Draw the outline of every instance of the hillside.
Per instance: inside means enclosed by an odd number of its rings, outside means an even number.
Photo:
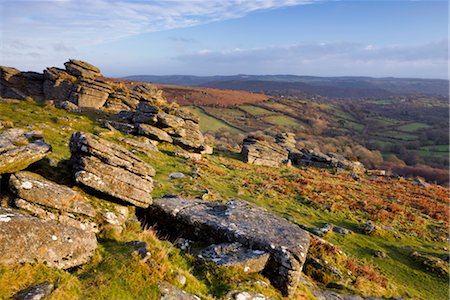
[[[125,77],[131,80],[161,84],[167,84],[191,86],[197,86],[257,92],[263,91],[269,95],[300,96],[304,94],[335,98],[355,98],[359,97],[372,98],[392,96],[400,96],[420,94],[435,96],[447,97],[449,89],[448,80],[436,79],[392,78],[352,77],[323,77],[307,76],[285,75],[244,75],[222,76],[197,76],[181,75],[163,76],[137,75]]]
[[[0,298],[10,298],[26,288],[44,284],[49,299],[198,299],[249,299],[328,299],[350,297],[354,299],[392,298],[417,299],[448,299],[448,188],[414,179],[365,173],[360,164],[335,156],[330,165],[288,164],[284,159],[319,154],[292,150],[293,135],[283,134],[285,144],[266,135],[255,134],[245,140],[242,148],[207,135],[208,122],[217,122],[225,126],[234,126],[236,136],[264,125],[272,134],[280,132],[280,128],[311,127],[306,120],[279,111],[303,107],[310,117],[332,106],[315,102],[296,103],[288,106],[274,100],[228,107],[192,107],[193,112],[168,102],[155,86],[138,84],[128,86],[102,79],[100,70],[87,63],[73,60],[66,63],[66,70],[49,68],[42,74],[25,74],[15,69],[2,67],[0,109],[0,160],[1,186],[0,231]],[[297,135],[297,143],[307,142],[307,136]],[[258,164],[257,160],[276,164],[272,167]],[[208,257],[212,244],[216,256]],[[421,127],[410,123],[406,130]],[[218,264],[225,257],[231,264]],[[224,134],[223,127],[216,127],[217,132]]]

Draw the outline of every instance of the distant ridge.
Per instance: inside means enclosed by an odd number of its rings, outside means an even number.
[[[372,98],[423,94],[444,97],[448,97],[449,91],[449,84],[447,80],[439,79],[401,78],[388,77],[382,78],[345,76],[343,77],[323,77],[288,75],[252,75],[238,74],[240,75],[220,76],[169,75],[165,76],[149,75],[137,75],[124,77],[125,79],[162,84],[167,84],[189,86],[197,86],[215,88],[241,90],[256,92],[264,92],[270,95],[314,94],[327,97],[348,98],[353,98],[357,97]]]

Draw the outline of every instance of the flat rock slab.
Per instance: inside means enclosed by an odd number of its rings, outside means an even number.
[[[214,244],[202,250],[197,256],[201,261],[212,262],[218,265],[223,266],[234,267],[242,270],[247,273],[254,273],[262,271],[265,267],[269,259],[270,255],[266,252],[259,250],[254,250],[243,247],[240,243],[224,243],[222,244]]]
[[[76,132],[71,136],[70,143],[70,148],[72,155],[71,160],[74,166],[74,172],[75,178],[78,183],[115,198],[132,204],[144,208],[153,202],[150,193],[153,191],[153,181],[151,177],[155,175],[155,170],[149,165],[137,157],[131,152],[124,148],[114,143],[105,140],[91,134],[80,132]]]
[[[51,294],[54,288],[54,285],[50,283],[43,283],[36,285],[25,289],[15,294],[12,298],[14,300],[39,300],[44,299]]]
[[[277,167],[286,162],[288,158],[289,152],[283,147],[275,143],[264,141],[257,140],[252,138],[246,138],[243,142],[241,153],[245,162],[252,164],[259,165]]]
[[[57,184],[31,172],[22,171],[11,175],[9,182],[10,190],[15,197],[14,200],[16,207],[27,211],[33,215],[46,220],[53,220],[68,225],[87,230],[97,231],[97,225],[94,221],[97,211],[88,203],[86,199],[77,192],[65,186]]]
[[[280,289],[283,294],[292,296],[298,283],[309,245],[309,234],[298,226],[268,212],[261,208],[239,199],[225,203],[218,201],[207,201],[177,197],[167,197],[154,200],[153,205],[148,208],[147,219],[158,224],[158,228],[183,236],[212,243],[237,242],[250,249],[259,250],[269,253],[270,258],[264,270],[267,277],[271,280],[273,285]]]
[[[0,133],[0,174],[17,172],[24,169],[33,163],[42,159],[51,152],[51,146],[47,144],[41,139],[34,140],[33,132],[26,132],[25,130],[17,128],[11,128]]]
[[[13,264],[30,263],[44,263],[51,267],[65,269],[77,266],[86,263],[92,257],[97,246],[96,238],[94,233],[84,231],[77,228],[49,221],[45,221],[23,214],[17,210],[0,208],[0,263],[9,265]]]

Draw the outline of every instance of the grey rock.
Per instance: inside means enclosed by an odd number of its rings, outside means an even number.
[[[147,243],[142,241],[136,240],[131,242],[130,242],[133,247],[133,248],[139,256],[141,260],[145,262],[146,261],[151,257],[151,253],[149,252]]]
[[[105,140],[91,134],[80,132],[72,134],[70,141],[71,159],[74,165],[74,173],[76,181],[83,185],[118,199],[140,207],[146,207],[153,202],[150,193],[153,191],[153,181],[151,177],[156,174],[153,168],[126,149],[114,143]]]
[[[0,254],[0,263],[8,265],[26,263],[44,263],[51,267],[66,269],[86,263],[92,256],[97,246],[97,242],[94,233],[88,232],[74,227],[61,224],[50,221],[46,221],[33,217],[25,215],[16,210],[3,208],[0,208]]]
[[[368,221],[359,225],[359,227],[363,233],[369,235],[374,233],[378,228],[372,221]]]
[[[275,139],[277,144],[281,145],[289,151],[291,151],[295,149],[296,147],[296,143],[295,134],[293,133],[280,133],[276,135]]]
[[[29,287],[13,295],[12,299],[15,300],[39,300],[43,299],[51,294],[54,288],[54,285],[50,283],[46,282],[33,286]]]
[[[273,298],[268,297],[263,295],[263,294],[252,292],[245,291],[241,291],[233,290],[235,291],[231,291],[225,296],[224,300],[273,300]]]
[[[381,251],[375,251],[374,254],[376,257],[383,259],[387,257],[387,254],[385,252]]]
[[[186,292],[166,282],[162,282],[164,283],[159,284],[159,287],[161,294],[160,300],[200,300],[200,298],[196,296]]]
[[[157,123],[158,119],[157,120],[157,115],[153,113],[148,113],[140,111],[137,110],[134,114],[133,117],[132,121],[137,124],[142,123],[151,125],[155,125]]]
[[[21,72],[17,69],[3,66],[0,66],[0,97],[17,99],[24,100],[28,97],[38,100],[42,100],[44,98],[43,93],[43,85],[44,79],[43,75],[35,72]]]
[[[290,153],[289,157],[294,165],[301,166],[310,166],[324,168],[331,168],[348,170],[352,171],[357,174],[362,173],[366,170],[365,169],[362,163],[350,161],[346,159],[342,156],[334,153],[329,153],[325,154],[320,152],[313,151],[308,149],[301,149],[301,151],[294,151]]]
[[[0,133],[0,174],[17,172],[24,169],[33,163],[42,159],[51,152],[51,146],[47,144],[42,140],[34,140],[34,136],[29,136],[23,129],[15,128],[11,128]]]
[[[75,104],[81,108],[93,108],[98,109],[102,107],[105,103],[109,96],[109,94],[112,90],[111,86],[107,82],[98,80],[85,79],[83,78],[78,81],[74,85],[71,93],[69,99],[69,101]]]
[[[57,105],[58,108],[62,108],[66,110],[71,112],[75,112],[79,111],[79,107],[75,104],[69,101],[63,101]]]
[[[262,271],[265,267],[268,261],[270,255],[266,251],[248,249],[239,243],[224,243],[220,244],[214,244],[200,251],[197,256],[201,261],[212,262],[220,266],[234,267],[242,270],[247,273],[254,273]]]
[[[121,141],[126,144],[134,148],[134,149],[144,153],[147,154],[150,152],[159,152],[158,148],[157,147],[158,142],[147,138],[142,136],[141,137],[133,138],[123,138]]]
[[[351,230],[345,228],[334,226],[333,229],[333,231],[339,234],[341,234],[345,235],[353,233]]]
[[[14,202],[17,207],[27,211],[33,215],[45,220],[52,220],[82,229],[97,232],[98,225],[93,221],[96,216],[97,212],[91,205],[87,203],[87,200],[78,193],[67,187],[57,184],[45,179],[38,175],[30,172],[19,172],[11,175],[9,183],[11,191],[15,198]]]
[[[212,243],[237,242],[251,249],[265,251],[271,255],[264,272],[271,280],[273,284],[277,287],[286,295],[292,295],[298,283],[302,268],[309,245],[309,234],[296,225],[270,213],[261,208],[238,199],[225,203],[217,201],[207,201],[174,197],[154,200],[153,206],[148,207],[148,219],[158,223],[159,227],[169,230],[183,236]]]
[[[257,165],[276,167],[280,166],[283,162],[287,161],[289,152],[283,147],[275,143],[264,141],[257,140],[253,138],[246,138],[243,142],[241,153],[245,162]]]
[[[137,129],[134,125],[127,123],[116,121],[102,119],[98,119],[98,120],[102,125],[103,126],[112,130],[113,129],[120,131],[127,134],[133,134],[137,132]]]
[[[43,84],[43,90],[44,96],[46,100],[54,100],[58,102],[62,102],[68,100],[74,84],[77,78],[69,74],[64,70],[57,68],[47,68],[43,74],[45,80]]]
[[[175,129],[182,128],[185,123],[185,121],[181,118],[174,115],[171,115],[166,113],[160,110],[157,114],[157,123],[159,127],[165,128],[167,127]]]
[[[146,124],[139,124],[138,127],[138,133],[143,136],[159,141],[167,142],[172,143],[173,141],[172,137],[166,132],[160,129],[150,125]]]
[[[97,77],[102,75],[99,69],[96,67],[86,62],[78,60],[72,59],[71,58],[68,62],[64,63],[65,68],[66,66],[67,73],[76,77],[93,78]]]
[[[181,128],[185,130],[185,134],[184,137],[173,137],[173,143],[189,151],[199,153],[204,150],[205,150],[204,137],[202,133],[198,124],[190,120],[186,120]]]
[[[185,174],[184,174],[180,172],[173,172],[169,174],[169,179],[180,179],[185,177]]]
[[[313,228],[312,233],[321,237],[323,236],[331,230],[333,229],[333,225],[331,224],[326,224],[322,227]]]

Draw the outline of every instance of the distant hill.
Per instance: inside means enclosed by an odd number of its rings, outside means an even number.
[[[300,96],[305,94],[312,95],[317,95],[334,98],[375,98],[392,96],[413,95],[419,94],[448,97],[449,85],[447,80],[437,79],[393,78],[351,77],[323,77],[307,76],[285,75],[243,75],[221,76],[202,76],[180,75],[161,76],[145,75],[126,76],[125,79],[162,84],[168,84],[190,86],[198,86],[223,89],[244,90],[254,92],[264,92],[270,95]]]

